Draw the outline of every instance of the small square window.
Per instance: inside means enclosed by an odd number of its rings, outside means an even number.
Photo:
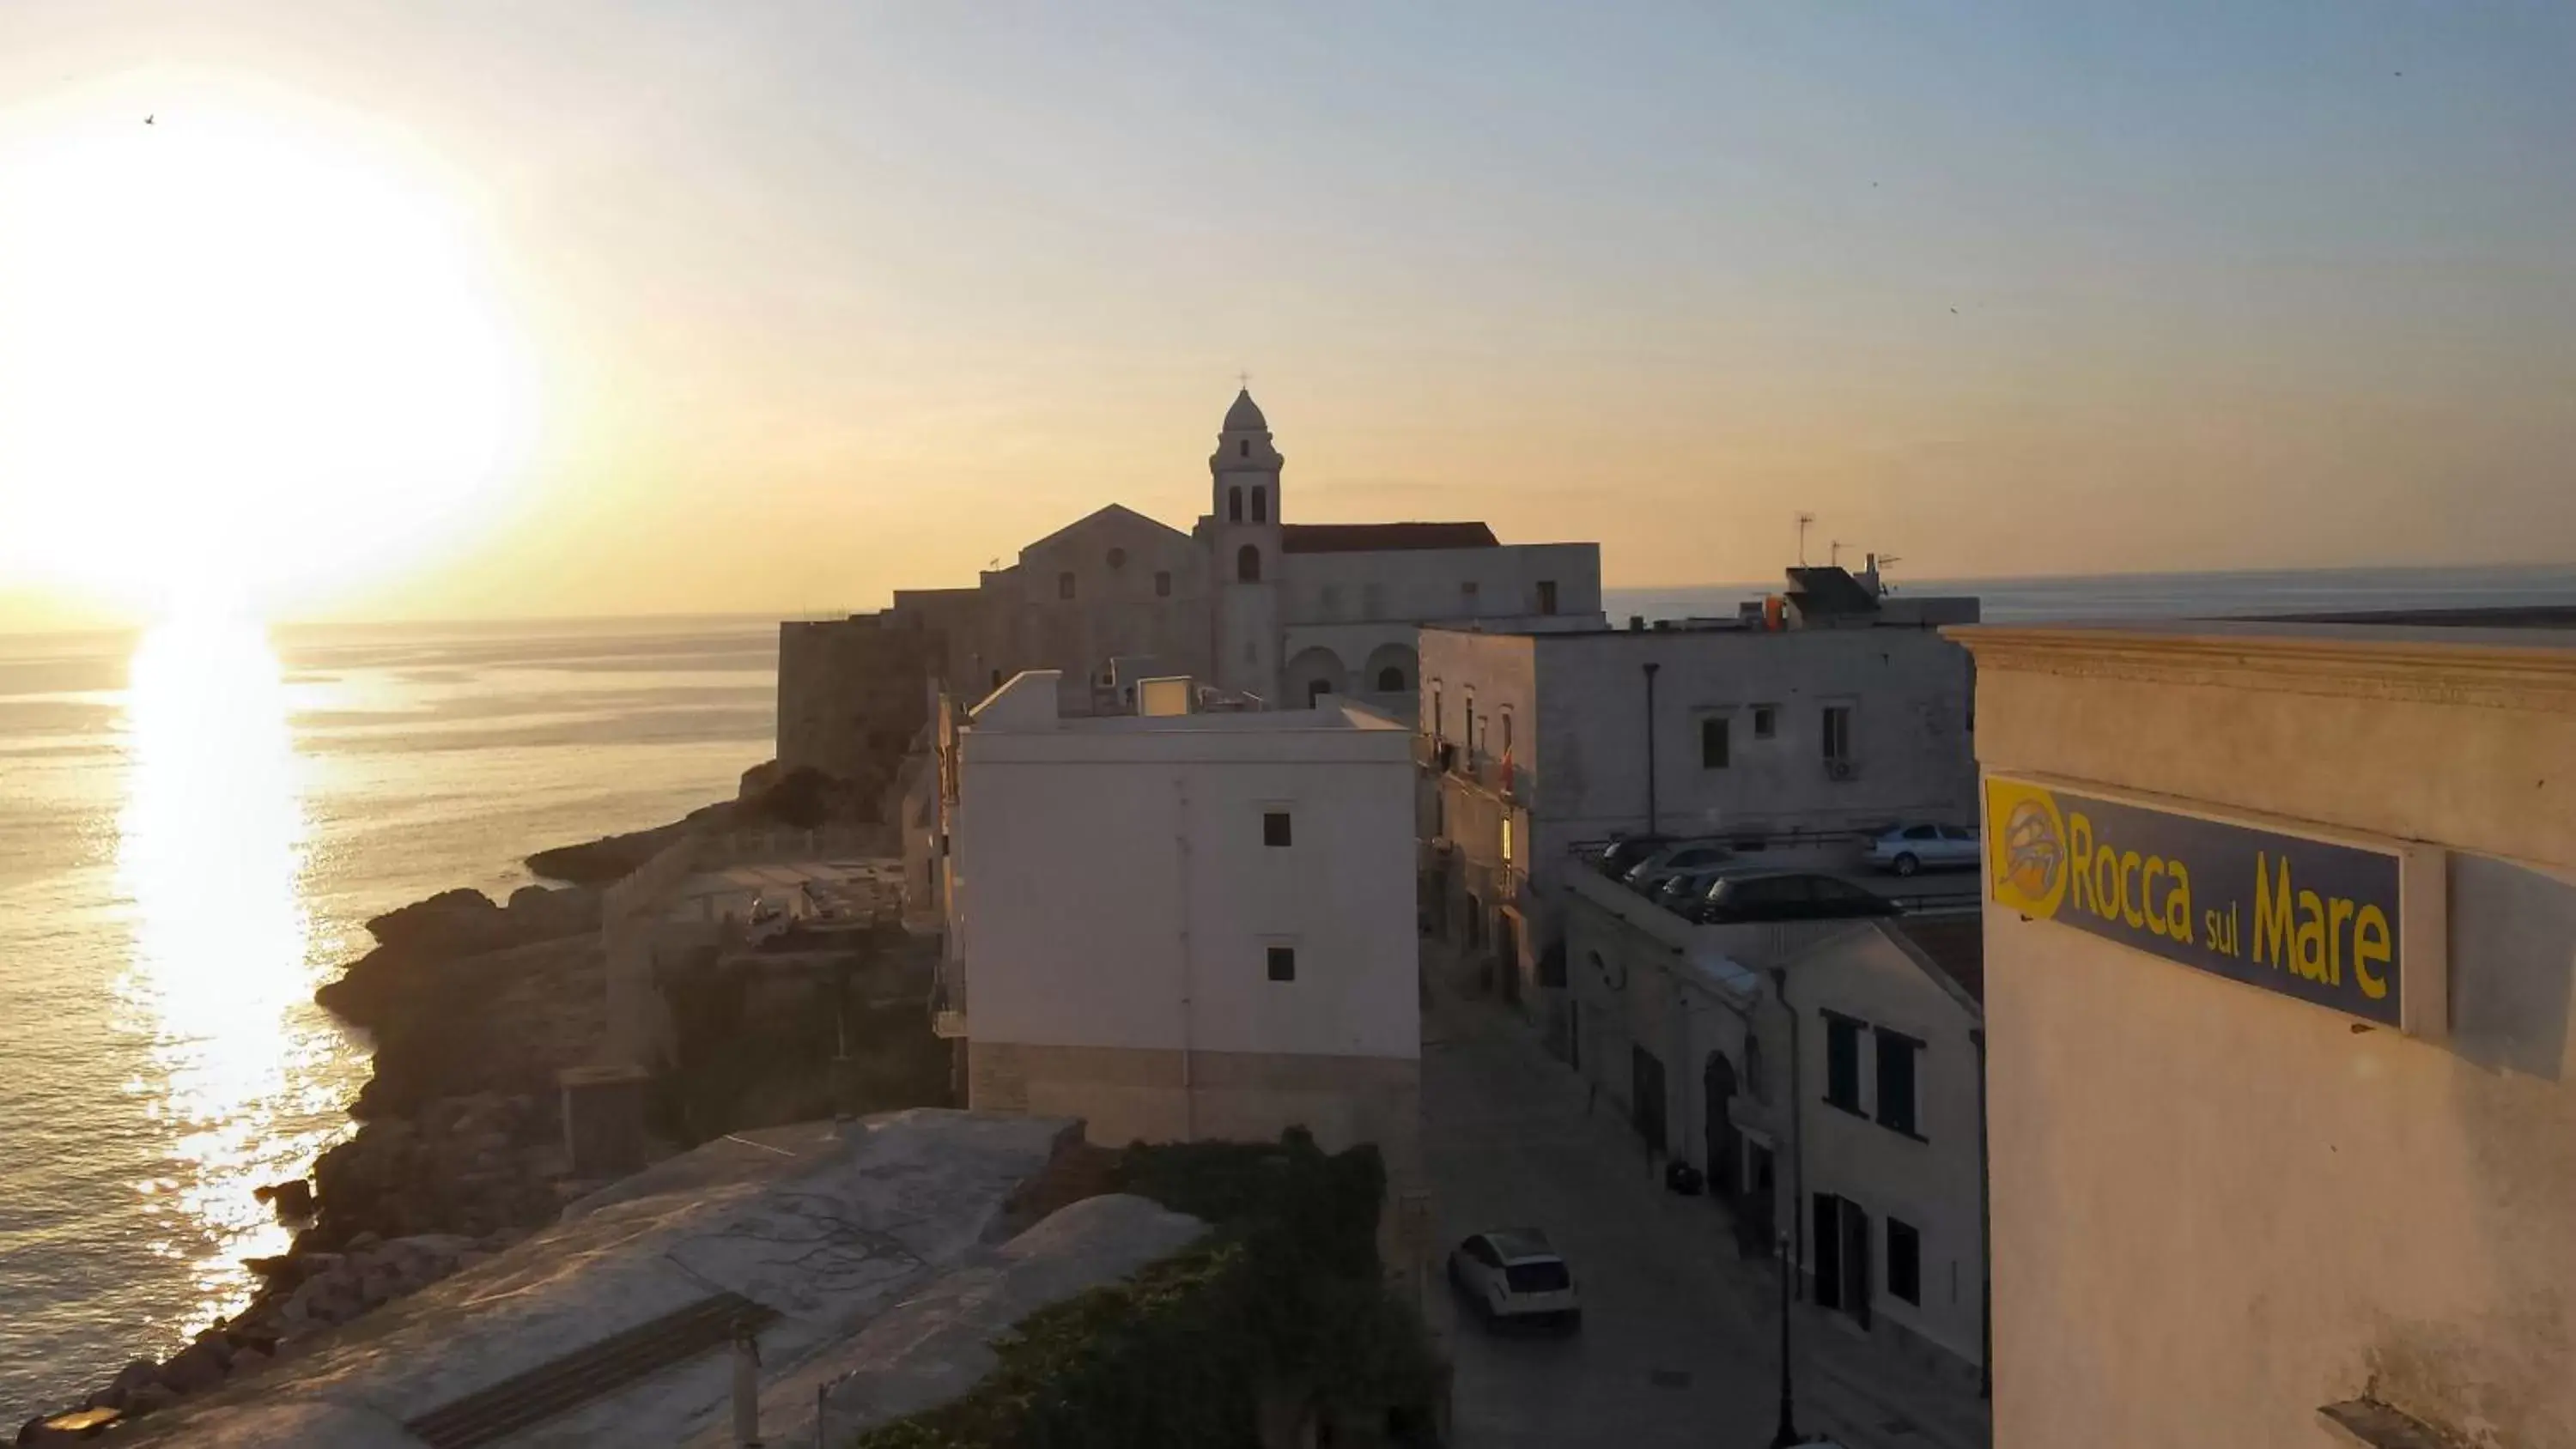
[[[1886,1219],[1887,1288],[1891,1295],[1911,1304],[1920,1305],[1920,1245],[1918,1229],[1892,1216]]]
[[[1296,978],[1296,955],[1293,947],[1273,945],[1266,949],[1268,980],[1275,982],[1289,982]]]
[[[1168,571],[1158,571],[1155,576],[1155,593],[1157,597],[1169,597],[1172,592],[1172,574]]]
[[[1752,712],[1752,728],[1754,739],[1770,739],[1776,735],[1776,707],[1767,705],[1755,706]]]
[[[1266,847],[1288,847],[1292,845],[1292,821],[1290,813],[1285,811],[1271,811],[1264,814],[1264,842]]]

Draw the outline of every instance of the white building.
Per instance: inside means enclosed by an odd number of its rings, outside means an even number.
[[[1712,620],[1671,628],[1545,632],[1459,625],[1423,629],[1419,728],[1435,775],[1424,822],[1435,927],[1453,941],[1500,959],[1504,992],[1545,1015],[1549,992],[1561,987],[1549,949],[1558,940],[1558,889],[1573,844],[1629,834],[1716,834],[1783,847],[1803,845],[1857,854],[1859,833],[1905,819],[1968,823],[1976,813],[1969,656],[1930,627],[1943,619],[1974,618],[1975,600],[1878,601],[1841,569],[1801,570],[1781,629]]]
[[[1418,673],[1415,631],[1425,621],[1460,620],[1529,628],[1597,626],[1602,621],[1597,543],[1503,546],[1482,522],[1292,524],[1281,455],[1260,407],[1243,391],[1225,415],[1210,464],[1210,510],[1186,533],[1113,503],[1021,549],[1013,565],[986,571],[974,588],[898,591],[887,614],[827,628],[934,631],[943,641],[942,673],[952,690],[972,697],[1027,669],[1059,671],[1068,713],[1094,713],[1096,692],[1121,660],[1146,661],[1145,672],[1191,676],[1286,707],[1303,707],[1325,693],[1355,696],[1400,713],[1411,709]],[[782,718],[841,717],[840,695],[820,652],[810,681],[782,660]]]
[[[2576,609],[1963,630],[1978,659],[1987,796],[1995,1285],[1995,1443],[2003,1449],[2186,1444],[2222,1449],[2576,1444],[2576,861]]]
[[[1747,1252],[1767,1252],[1782,1233],[1812,1301],[1931,1364],[1971,1377],[1985,1361],[1986,1278],[1981,925],[1975,917],[1693,926],[1607,878],[1585,872],[1569,877],[1566,925],[1572,1053],[1576,1068],[1625,1114],[1652,1150],[1700,1170]]]
[[[969,1101],[973,1108],[1083,1117],[1094,1141],[1272,1138],[1289,1125],[1306,1126],[1327,1149],[1374,1141],[1401,1172],[1416,1155],[1419,1046],[1410,736],[1401,724],[1357,706],[1235,713],[1067,717],[1052,671],[1015,676],[956,730],[944,1029],[965,1036]]]

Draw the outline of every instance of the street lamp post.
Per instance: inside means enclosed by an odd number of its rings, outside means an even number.
[[[1785,1449],[1807,1442],[1795,1425],[1791,1351],[1791,1276],[1795,1268],[1789,1256],[1789,1236],[1784,1232],[1777,1234],[1777,1252],[1780,1265],[1780,1394],[1777,1428],[1771,1442],[1772,1449]]]

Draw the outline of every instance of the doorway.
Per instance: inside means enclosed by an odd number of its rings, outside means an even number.
[[[1776,1174],[1774,1153],[1769,1145],[1747,1139],[1744,1143],[1743,1189],[1736,1204],[1736,1225],[1741,1253],[1748,1257],[1766,1256],[1775,1250]]]
[[[1870,1235],[1868,1214],[1855,1203],[1832,1194],[1817,1193],[1813,1203],[1814,1301],[1821,1307],[1837,1309],[1850,1315],[1864,1328],[1870,1324]]]
[[[1739,1194],[1740,1131],[1731,1120],[1731,1103],[1737,1089],[1736,1071],[1722,1052],[1711,1051],[1705,1060],[1703,1072],[1704,1108],[1704,1149],[1710,1188],[1733,1206]]]
[[[1497,914],[1495,934],[1495,950],[1499,965],[1502,997],[1516,1006],[1521,1000],[1519,933],[1519,918],[1508,909]]]
[[[1665,1071],[1660,1060],[1640,1046],[1632,1046],[1632,1123],[1653,1153],[1662,1154],[1669,1150],[1666,1123]]]

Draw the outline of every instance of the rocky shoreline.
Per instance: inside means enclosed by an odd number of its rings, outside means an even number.
[[[285,1222],[301,1225],[287,1253],[247,1262],[262,1281],[248,1305],[164,1360],[136,1359],[87,1395],[28,1421],[16,1434],[17,1445],[78,1444],[301,1354],[316,1336],[440,1280],[554,1221],[565,1203],[603,1184],[571,1177],[562,1142],[556,1072],[593,1061],[606,1031],[600,924],[603,890],[688,831],[811,825],[857,813],[843,786],[806,770],[784,775],[766,764],[745,773],[741,794],[661,827],[538,852],[524,862],[533,874],[565,885],[523,887],[502,904],[473,889],[449,890],[367,921],[375,946],[315,992],[316,1002],[375,1041],[372,1075],[348,1109],[358,1130],[317,1157],[310,1177],[258,1189]]]

